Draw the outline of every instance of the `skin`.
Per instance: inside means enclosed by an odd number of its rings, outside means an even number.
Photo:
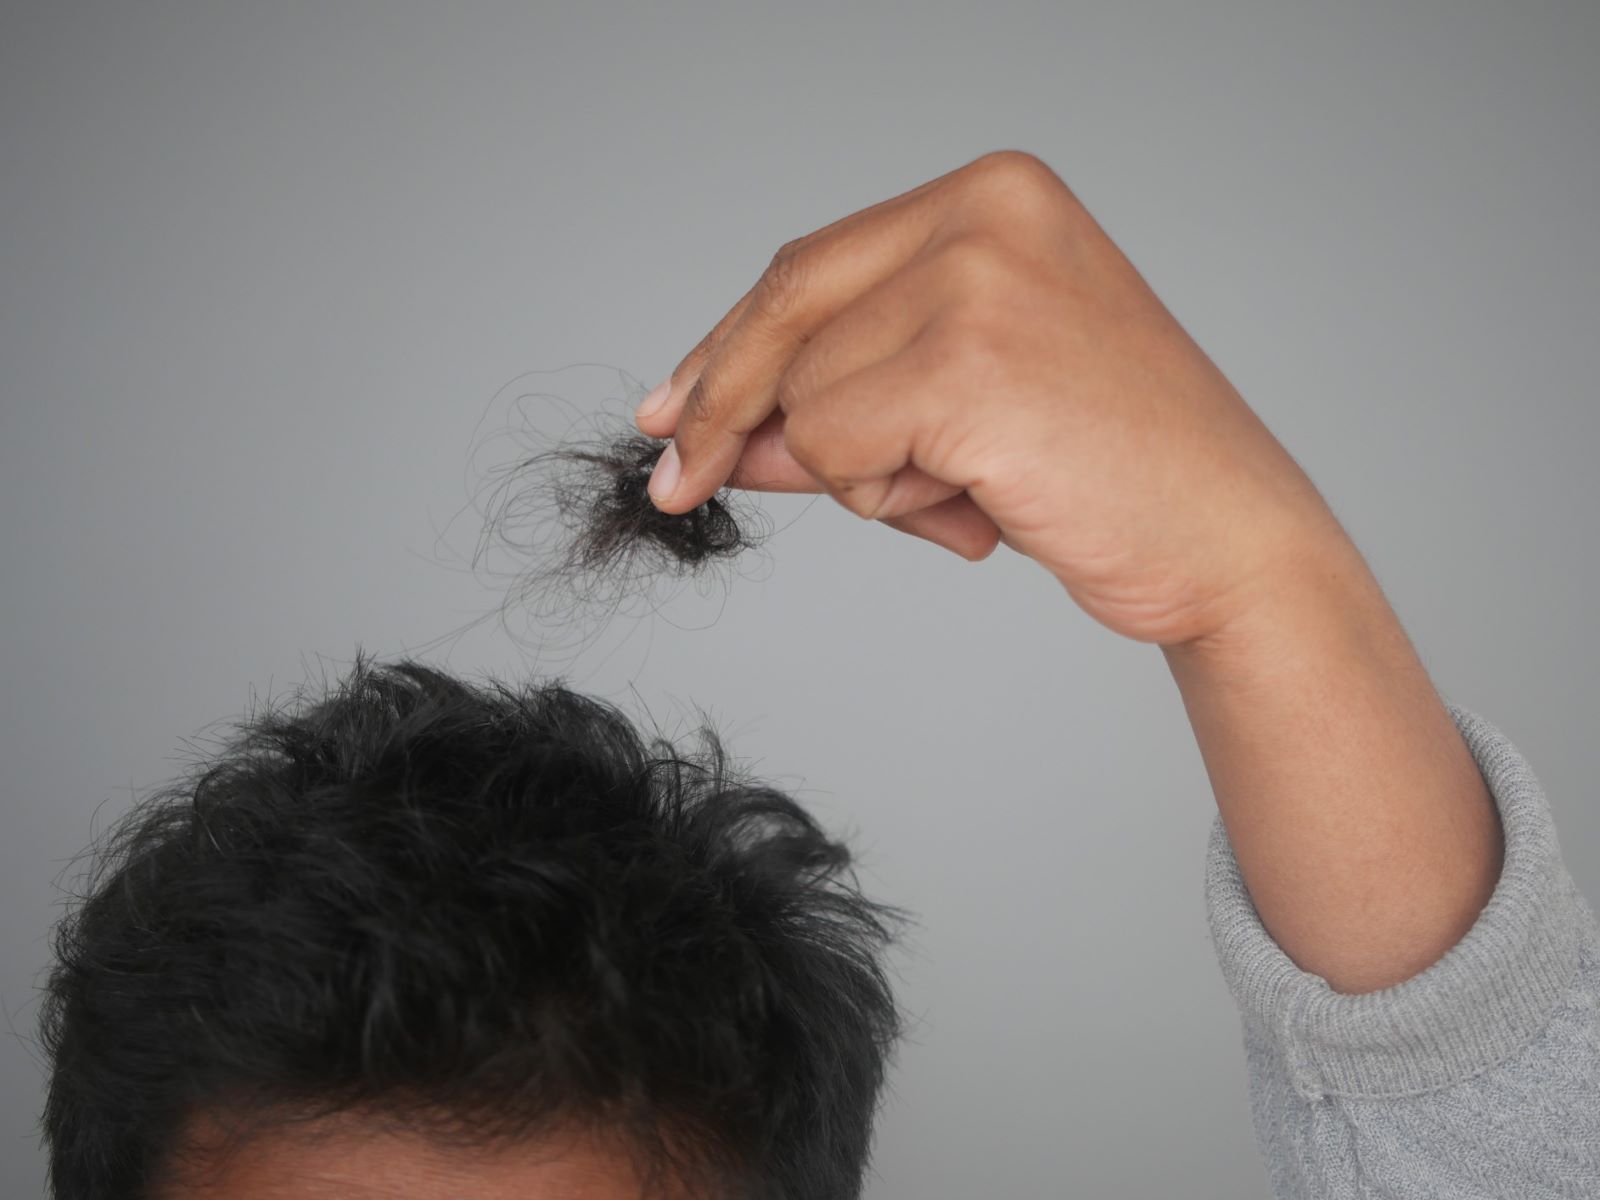
[[[385,1126],[375,1115],[344,1114],[270,1130],[236,1145],[226,1146],[217,1125],[196,1121],[185,1136],[189,1155],[200,1167],[158,1190],[152,1200],[472,1200],[640,1200],[641,1180],[621,1148],[580,1132],[565,1132],[498,1148],[454,1147]],[[688,1200],[690,1191],[668,1192],[659,1200]]]
[[[1160,647],[1184,702],[1241,872],[1265,926],[1291,960],[1342,993],[1372,992],[1404,981],[1438,960],[1472,925],[1498,881],[1504,847],[1497,810],[1473,759],[1368,566],[1306,474],[1170,313],[1062,180],[1032,154],[1000,150],[783,246],[753,287],[640,406],[638,428],[674,442],[658,464],[651,491],[663,512],[687,512],[726,485],[756,490],[827,493],[851,511],[981,561],[1002,542],[1050,570],[1081,609],[1115,633]]]

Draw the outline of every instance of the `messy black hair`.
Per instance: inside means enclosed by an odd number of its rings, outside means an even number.
[[[556,507],[567,527],[580,532],[571,540],[563,569],[586,576],[621,574],[623,561],[637,558],[651,575],[667,569],[693,569],[711,561],[735,557],[758,545],[762,535],[751,532],[749,519],[735,511],[731,489],[724,488],[684,514],[664,514],[649,497],[647,486],[651,472],[670,441],[622,432],[589,444],[571,442],[521,463],[518,470],[546,463],[576,464],[581,470],[564,476],[552,473]],[[630,563],[629,570],[638,571],[641,567]]]
[[[358,650],[352,671],[316,696],[306,689],[233,725],[220,750],[135,806],[94,854],[81,896],[57,927],[40,1028],[51,1067],[44,1123],[56,1200],[141,1200],[184,1176],[183,1131],[194,1117],[224,1115],[238,1135],[278,1122],[370,1111],[433,1137],[496,1145],[572,1127],[619,1132],[649,1181],[691,1182],[709,1196],[790,1200],[845,1200],[859,1196],[885,1072],[902,1026],[882,957],[904,915],[861,894],[848,851],[793,799],[736,771],[708,722],[694,751],[641,735],[616,706],[554,682],[473,684],[411,659],[377,665]]]
[[[632,414],[645,389],[628,372],[612,368],[565,378],[562,391],[577,395],[603,384],[603,398],[580,405],[561,394],[535,389],[521,375],[500,390],[475,431],[469,459],[469,502],[455,517],[471,514],[474,542],[460,560],[499,598],[494,608],[420,646],[426,652],[496,618],[518,648],[532,648],[547,663],[569,650],[583,651],[610,630],[613,619],[664,615],[670,604],[691,589],[704,599],[768,565],[764,548],[776,530],[760,498],[765,492],[745,467],[738,486],[729,483],[684,513],[664,513],[651,500],[646,484],[671,440],[640,434]],[[442,533],[434,544],[455,559],[462,548]]]

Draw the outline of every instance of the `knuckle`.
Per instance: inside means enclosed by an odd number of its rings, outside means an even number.
[[[837,350],[826,343],[809,338],[802,338],[802,345],[783,369],[774,387],[774,400],[778,408],[788,415],[805,406],[827,389],[829,380],[838,377]]]
[[[1012,274],[1012,265],[1008,253],[992,239],[975,235],[966,235],[952,240],[939,251],[939,270],[958,295],[985,293],[1007,284]]]
[[[815,432],[813,422],[807,419],[805,413],[801,411],[786,414],[783,426],[783,441],[785,449],[798,463],[815,473],[817,466],[813,437]]]
[[[720,409],[720,390],[715,380],[707,373],[700,376],[687,394],[679,419],[677,437],[687,426],[693,437],[714,423]]]
[[[774,399],[777,407],[787,415],[786,424],[798,408],[806,389],[804,370],[797,361],[791,363],[779,378],[774,389]]]
[[[1054,171],[1038,156],[1026,151],[1008,148],[988,152],[972,162],[973,172],[980,177],[1003,180],[1011,183],[1031,185],[1055,184],[1059,186],[1061,181]]]
[[[784,243],[778,248],[773,257],[774,262],[791,260],[800,253],[807,241],[806,237],[798,237]]]
[[[755,301],[769,317],[784,317],[793,311],[801,295],[810,272],[810,261],[801,240],[784,243],[774,255],[759,283]]]
[[[810,474],[825,484],[833,484],[836,476],[824,431],[816,420],[803,411],[786,417],[783,428],[784,447],[791,457]]]
[[[969,165],[969,177],[973,186],[987,204],[996,205],[1000,211],[1020,217],[1043,216],[1075,204],[1076,198],[1059,175],[1038,156],[1022,150],[1004,149],[986,153]]]
[[[817,415],[814,409],[787,418],[784,427],[785,447],[790,456],[818,481],[836,501],[853,513],[864,518],[875,518],[884,508],[885,494],[881,482],[861,477],[862,466],[848,441],[841,439],[837,432],[837,424]]]
[[[962,374],[985,371],[992,367],[1000,356],[1000,344],[991,323],[986,317],[969,309],[960,309],[949,314],[940,321],[934,345],[939,368],[943,371]]]
[[[831,485],[831,493],[837,502],[859,517],[873,520],[884,507],[879,489],[869,487],[857,481],[840,481]]]

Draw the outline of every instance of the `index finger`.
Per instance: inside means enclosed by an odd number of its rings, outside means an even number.
[[[635,415],[642,432],[657,437],[672,436],[687,397],[713,354],[742,317],[762,283],[759,279],[676,366],[667,378],[644,397]],[[903,205],[932,188],[946,177],[939,177],[901,194],[845,216],[780,248],[773,261],[825,237],[836,235],[848,227],[882,215],[889,210]]]
[[[641,401],[635,414],[635,422],[644,433],[654,437],[671,437],[685,397],[717,346],[740,319],[754,296],[758,284],[751,287],[687,355],[664,381],[651,390]]]
[[[841,219],[780,249],[750,292],[674,372],[656,410],[637,418],[665,434],[670,425],[674,443],[661,455],[650,488],[661,511],[687,512],[722,487],[740,460],[746,440],[777,408],[777,383],[798,349],[823,325],[855,299],[897,271],[927,243],[936,227],[933,212],[917,202],[946,176]]]

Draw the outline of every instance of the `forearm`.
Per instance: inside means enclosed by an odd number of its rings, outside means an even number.
[[[1368,992],[1399,983],[1436,962],[1472,925],[1499,879],[1502,845],[1499,819],[1487,787],[1409,640],[1356,547],[1339,533],[1266,602],[1213,638],[1162,648],[1189,715],[1239,869],[1264,925],[1291,960],[1341,992]]]

